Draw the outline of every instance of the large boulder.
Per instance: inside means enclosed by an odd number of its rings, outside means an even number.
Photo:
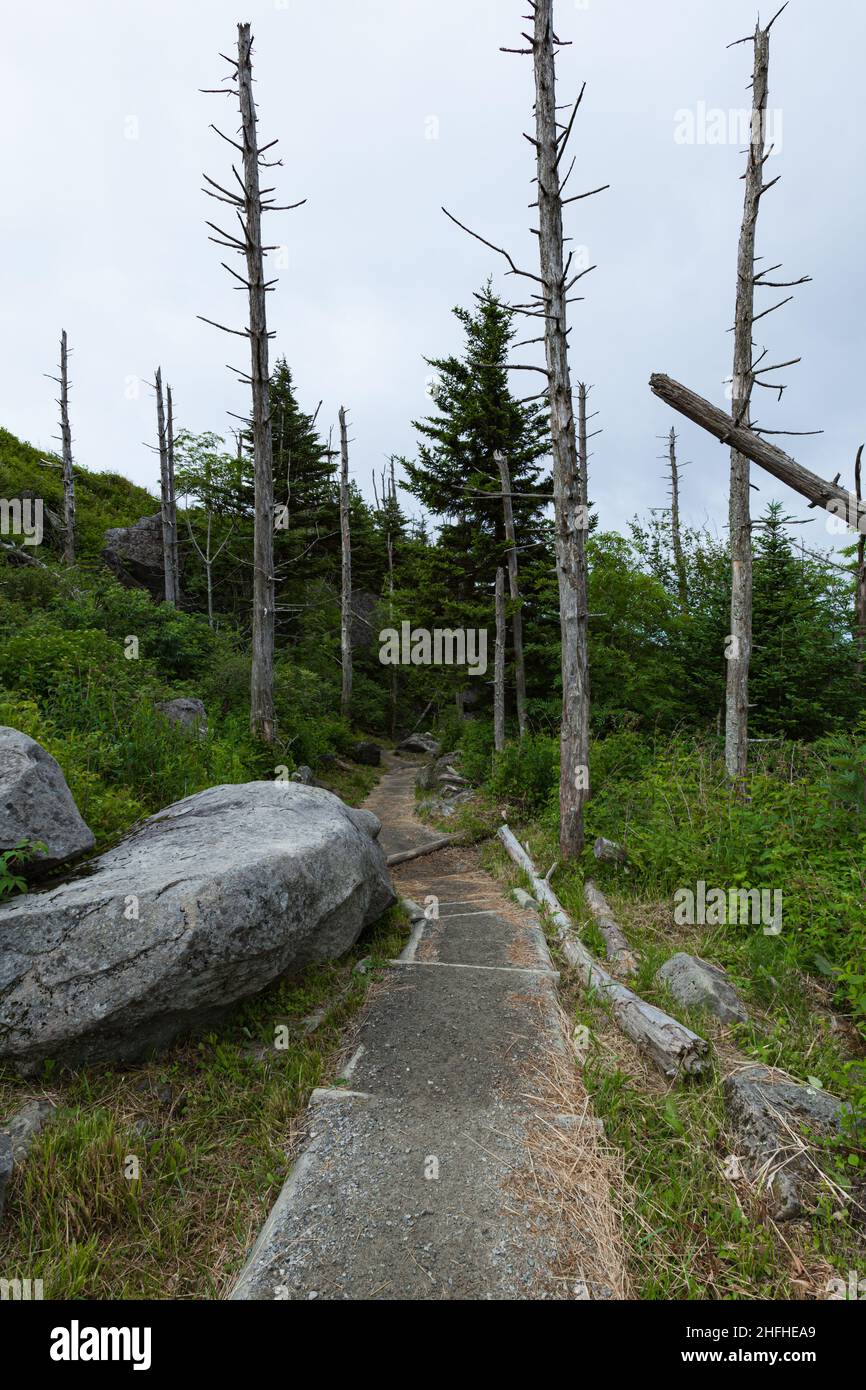
[[[0,725],[0,851],[12,848],[24,841],[43,843],[47,848],[33,857],[21,871],[29,878],[37,877],[92,849],[95,843],[93,834],[80,815],[61,769],[55,759],[39,744],[23,733],[10,727]]]
[[[747,1021],[748,1015],[743,1003],[725,971],[716,965],[681,951],[668,959],[657,972],[657,979],[665,983],[676,1001],[684,1007],[702,1008],[714,1014],[726,1023]]]
[[[752,1065],[730,1075],[724,1080],[724,1098],[729,1119],[749,1168],[748,1176],[765,1186],[772,1201],[774,1220],[788,1220],[800,1215],[807,1203],[810,1191],[816,1187],[818,1175],[809,1141],[838,1131],[844,1108],[839,1099],[815,1087],[799,1084],[783,1073],[761,1065]]]
[[[286,781],[212,787],[156,814],[116,847],[94,861],[87,876],[0,907],[0,1059],[26,1070],[48,1057],[66,1064],[133,1061],[187,1031],[212,1023],[227,1006],[258,991],[283,974],[345,953],[367,926],[395,901],[373,813],[352,810],[329,791]]]
[[[125,587],[146,588],[156,600],[164,599],[164,563],[162,520],[160,512],[142,518],[133,525],[108,529],[105,533],[102,556],[106,564]]]

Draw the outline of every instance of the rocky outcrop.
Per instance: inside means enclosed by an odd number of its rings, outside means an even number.
[[[748,1161],[748,1176],[765,1186],[774,1203],[773,1219],[786,1220],[798,1216],[807,1203],[809,1190],[816,1187],[819,1171],[814,1164],[809,1145],[810,1138],[827,1136],[838,1129],[843,1109],[842,1103],[835,1097],[815,1087],[798,1084],[781,1072],[755,1064],[730,1075],[724,1081],[725,1105],[740,1148]]]
[[[747,1021],[748,1015],[745,1007],[725,971],[713,964],[691,955],[681,952],[668,959],[657,972],[657,979],[665,983],[673,996],[682,1007],[706,1009],[727,1023]]]
[[[260,990],[283,974],[342,954],[395,899],[377,836],[380,823],[370,812],[352,810],[330,792],[288,781],[213,787],[161,811],[115,848],[94,861],[87,876],[0,907],[0,1060],[28,1070],[47,1057],[66,1064],[134,1061],[189,1030],[211,1023],[229,1005]]]
[[[146,588],[156,600],[164,600],[164,563],[161,513],[144,517],[132,525],[108,529],[105,534],[102,556],[106,564],[125,587]]]
[[[200,737],[207,736],[208,722],[204,704],[200,699],[183,697],[179,697],[156,704],[157,708],[170,723]]]
[[[91,850],[95,843],[94,836],[80,815],[61,769],[55,759],[39,744],[22,732],[6,726],[0,726],[0,851],[12,848],[24,841],[46,845],[20,870],[27,878],[35,878]]]

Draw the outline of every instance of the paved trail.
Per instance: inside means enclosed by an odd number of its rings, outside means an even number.
[[[336,1086],[313,1093],[308,1141],[232,1294],[240,1299],[508,1299],[588,1296],[581,1280],[599,1264],[597,1241],[542,1178],[534,1161],[542,1125],[566,1144],[565,1163],[577,1167],[598,1145],[574,1138],[586,1114],[562,1118],[562,1091],[541,1103],[537,1097],[555,1061],[560,1075],[573,1072],[559,1015],[555,972],[541,931],[477,866],[477,852],[450,848],[397,867],[393,878],[398,892],[423,906],[435,898],[439,917],[419,923],[384,983],[374,989],[353,1054]],[[436,837],[414,817],[414,767],[389,757],[388,770],[366,803],[382,820],[381,843],[388,854]],[[598,1227],[610,1226],[603,1193],[586,1199]],[[615,1269],[601,1288],[588,1283],[589,1296],[610,1296],[618,1281]]]

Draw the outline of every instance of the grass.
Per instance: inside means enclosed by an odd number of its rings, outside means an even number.
[[[9,1278],[43,1279],[46,1299],[203,1299],[223,1297],[285,1179],[303,1136],[303,1117],[310,1091],[336,1074],[348,1028],[357,1017],[372,982],[381,977],[382,968],[404,945],[409,923],[396,907],[365,933],[351,953],[338,962],[311,968],[237,1007],[224,1029],[176,1046],[153,1062],[132,1070],[97,1069],[45,1075],[38,1089],[9,1075],[0,1075],[0,1114],[8,1113],[36,1093],[50,1095],[59,1105],[58,1117],[43,1131],[10,1185],[0,1241],[0,1270]],[[369,955],[374,963],[365,974],[353,970],[358,960]],[[309,1031],[303,1020],[322,1013],[318,1026]]]
[[[624,1175],[623,1205],[628,1274],[634,1296],[644,1300],[826,1298],[829,1279],[866,1266],[863,1213],[866,1195],[851,1179],[861,1173],[866,1154],[850,1137],[824,1153],[822,1162],[855,1201],[842,1204],[828,1190],[818,1195],[813,1216],[779,1226],[772,1221],[766,1202],[728,1160],[738,1149],[727,1127],[721,1076],[732,1064],[755,1061],[782,1068],[798,1079],[816,1078],[829,1090],[845,1096],[850,1060],[864,1057],[858,1030],[831,1009],[832,988],[798,971],[783,937],[768,938],[753,928],[675,926],[670,905],[634,891],[625,872],[609,870],[604,890],[631,945],[641,953],[640,971],[631,985],[642,997],[673,1014],[712,1042],[718,1065],[704,1083],[668,1082],[651,1068],[615,1024],[604,999],[587,997],[550,939],[563,979],[563,1002],[574,1028],[581,1024],[589,1031],[582,1078],[608,1140],[622,1156]],[[715,1018],[680,1009],[654,977],[660,963],[680,949],[716,962],[729,972],[750,1012],[750,1023],[727,1028]],[[552,883],[591,950],[603,959],[603,945],[583,906],[582,877],[577,869],[558,869]],[[558,856],[551,834],[535,825],[520,831],[542,873]],[[502,879],[529,886],[500,845],[493,843],[484,854],[487,866]]]

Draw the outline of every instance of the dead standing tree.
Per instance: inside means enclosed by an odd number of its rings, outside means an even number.
[[[530,0],[535,32],[524,35],[530,47],[502,51],[530,55],[534,62],[536,135],[526,137],[536,150],[536,178],[539,227],[531,229],[539,237],[540,275],[520,269],[508,252],[478,235],[443,209],[458,226],[507,259],[510,273],[538,284],[528,303],[510,306],[516,312],[545,321],[543,339],[545,350],[546,366],[520,365],[515,369],[541,372],[547,380],[543,394],[549,402],[553,462],[556,553],[559,594],[563,699],[560,744],[560,859],[576,859],[584,844],[583,807],[589,793],[588,763],[590,703],[587,652],[588,613],[586,548],[587,510],[581,504],[578,452],[569,363],[567,311],[570,289],[595,267],[590,265],[570,276],[573,252],[565,258],[562,207],[605,190],[608,184],[564,199],[562,195],[576,160],[562,179],[560,168],[585,88],[584,83],[565,126],[557,122],[555,58],[562,43],[553,29],[553,0]]]
[[[341,713],[344,719],[349,720],[351,713],[352,685],[352,595],[351,542],[349,512],[349,463],[347,425],[345,408],[341,406],[339,410],[341,471],[339,492],[340,506],[341,558],[341,662],[342,670],[341,693]]]
[[[48,376],[60,385],[60,396],[58,402],[60,413],[61,467],[64,496],[64,561],[69,566],[75,565],[75,502],[71,428],[69,413],[68,348],[66,330],[61,331],[59,377]]]
[[[681,531],[679,490],[680,478],[680,466],[678,462],[676,450],[677,436],[673,425],[667,437],[671,488],[671,522],[672,544],[680,610],[685,614],[688,610],[688,584],[687,571]]]
[[[208,238],[246,258],[246,278],[222,263],[224,268],[248,291],[249,327],[239,331],[200,316],[218,329],[250,340],[250,375],[240,373],[240,380],[251,387],[252,403],[251,431],[254,466],[253,618],[250,722],[252,731],[270,744],[275,736],[273,673],[275,626],[275,587],[273,557],[274,502],[273,451],[269,397],[269,364],[266,296],[276,282],[264,279],[264,256],[275,247],[262,244],[262,213],[300,207],[305,200],[279,207],[269,196],[274,188],[260,188],[259,170],[281,164],[282,160],[264,160],[263,155],[277,143],[276,139],[259,148],[255,104],[252,91],[252,39],[249,23],[238,24],[238,59],[225,57],[233,69],[222,88],[210,89],[239,100],[241,144],[211,127],[242,156],[243,177],[233,163],[232,169],[239,191],[229,190],[205,175],[208,195],[233,207],[240,229],[240,236],[209,223],[216,235]]]
[[[858,675],[862,678],[866,661],[866,535],[861,528],[859,534],[856,553],[856,603],[855,607],[858,648]],[[855,464],[855,497],[859,514],[863,498],[861,469],[864,446],[861,444],[858,449]]]
[[[508,543],[507,564],[510,597],[512,605],[512,630],[514,657],[516,706],[519,736],[522,740],[527,734],[527,706],[525,664],[523,646],[523,626],[518,568],[518,560],[512,500],[510,472],[506,456],[500,450],[496,454],[501,481],[505,537]]]
[[[180,604],[180,582],[177,513],[175,481],[174,414],[172,387],[166,386],[166,416],[167,480],[168,488],[171,564],[175,605]]]
[[[494,748],[497,753],[505,748],[505,578],[503,568],[499,567],[496,572],[495,593],[495,650],[494,673]]]
[[[765,193],[779,181],[779,176],[764,183],[764,167],[774,148],[766,145],[770,29],[787,5],[783,5],[763,29],[758,22],[753,35],[730,46],[751,42],[753,46],[752,110],[745,176],[744,208],[738,247],[732,388],[732,417],[738,425],[751,426],[751,396],[756,385],[782,393],[783,387],[759,379],[775,368],[758,368],[764,354],[754,360],[754,323],[789,301],[791,296],[755,314],[755,288],[777,288],[806,282],[807,276],[793,282],[776,282],[765,279],[772,270],[756,271],[756,230],[761,201]],[[729,501],[729,528],[731,559],[731,605],[730,632],[727,646],[725,756],[727,773],[732,782],[742,782],[748,766],[748,707],[749,670],[752,644],[752,549],[750,507],[750,471],[748,458],[732,446]]]
[[[156,367],[154,385],[156,396],[158,436],[158,450],[160,462],[162,546],[163,552],[164,599],[167,604],[176,606],[174,555],[172,542],[171,487],[169,475],[169,458],[165,408],[161,368]]]

